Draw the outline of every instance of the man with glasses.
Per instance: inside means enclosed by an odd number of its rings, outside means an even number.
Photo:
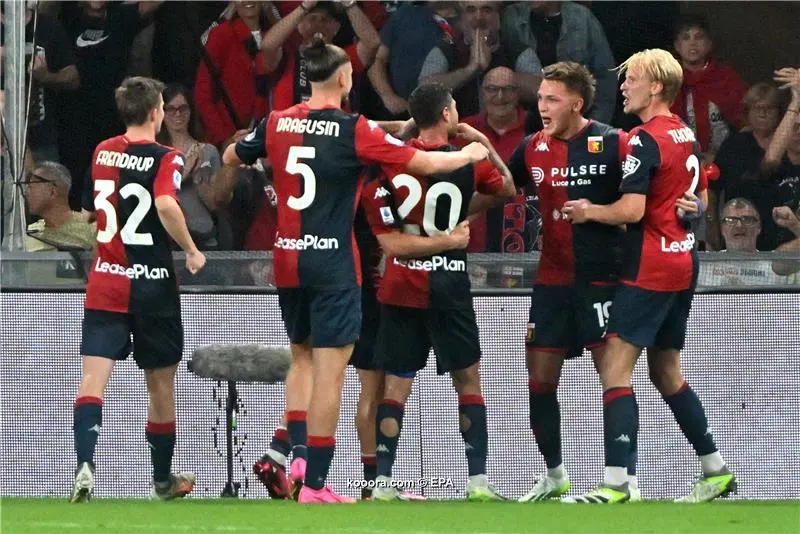
[[[781,284],[786,282],[786,277],[775,275],[770,262],[761,260],[751,261],[739,260],[715,261],[702,263],[700,279],[700,285],[711,286],[724,286],[739,285],[744,286]],[[739,197],[728,201],[722,211],[721,224],[721,230],[725,247],[722,252],[737,252],[748,253],[757,252],[757,240],[762,228],[761,219],[755,205],[749,200]]]
[[[45,161],[40,164],[30,173],[22,183],[29,213],[41,219],[28,226],[28,231],[25,240],[25,248],[28,252],[53,250],[61,248],[92,250],[95,244],[95,225],[84,221],[80,214],[72,210],[69,204],[69,192],[72,182],[70,174],[66,167],[56,162]]]
[[[485,135],[496,149],[503,161],[508,162],[516,148],[525,136],[526,111],[520,106],[520,87],[514,71],[507,67],[500,66],[489,70],[484,77],[481,86],[481,99],[484,107],[480,113],[467,117],[463,121]],[[525,252],[533,249],[530,245],[537,239],[541,223],[541,218],[538,211],[538,198],[533,191],[528,194],[524,191],[504,204],[490,209],[470,223],[470,243],[467,252]]]

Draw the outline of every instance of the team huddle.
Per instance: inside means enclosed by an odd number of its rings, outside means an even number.
[[[285,413],[268,450],[252,468],[273,499],[294,499],[301,503],[355,503],[326,484],[335,446],[346,366],[356,367],[361,387],[356,420],[365,480],[372,481],[361,497],[384,501],[421,499],[391,481],[405,409],[416,373],[423,369],[433,348],[438,374],[449,373],[458,396],[458,415],[468,469],[465,497],[471,501],[505,500],[487,478],[488,426],[480,375],[481,346],[467,268],[470,219],[514,195],[518,187],[534,184],[544,216],[543,247],[535,281],[525,344],[529,379],[530,429],[548,469],[521,502],[561,499],[574,503],[619,503],[641,499],[636,478],[638,410],[630,376],[642,351],[646,347],[650,376],[700,460],[702,475],[682,502],[707,502],[736,490],[736,480],[715,445],[701,402],[682,376],[680,362],[698,269],[693,230],[707,203],[707,180],[693,132],[668,110],[682,82],[682,69],[672,55],[659,49],[637,53],[620,66],[625,112],[639,116],[643,124],[628,133],[585,118],[594,98],[595,81],[584,66],[562,62],[546,67],[538,94],[543,130],[525,138],[506,165],[484,134],[461,122],[450,89],[436,82],[419,86],[408,99],[412,121],[376,123],[341,109],[352,88],[351,58],[341,49],[317,39],[303,52],[313,93],[308,101],[269,115],[249,135],[225,149],[223,173],[269,158],[280,214],[273,254],[275,284],[292,356],[285,389]],[[175,442],[175,374],[184,349],[178,286],[169,244],[170,237],[186,252],[186,269],[194,275],[206,262],[190,237],[177,197],[185,161],[179,152],[154,142],[163,120],[162,83],[144,78],[128,78],[116,92],[117,107],[127,126],[126,134],[102,142],[95,151],[92,169],[93,198],[84,206],[98,214],[97,254],[87,287],[82,345],[83,373],[74,408],[76,467],[71,502],[90,500],[95,480],[94,450],[102,423],[103,396],[115,362],[132,355],[146,377],[149,400],[146,432],[153,468],[152,498],[168,500],[186,496],[195,486],[195,474],[171,471]],[[560,410],[556,393],[564,361],[584,352],[590,351],[603,387],[605,466],[603,482],[585,495],[567,497],[571,482],[562,457]],[[419,133],[402,142],[412,128]]]

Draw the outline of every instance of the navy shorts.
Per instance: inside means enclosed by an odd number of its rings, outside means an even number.
[[[580,356],[584,348],[591,349],[603,344],[603,338],[616,288],[616,284],[575,284],[568,286],[535,285],[532,298],[526,340],[526,347],[546,352],[556,352],[567,351],[569,357]]]
[[[652,291],[633,286],[620,284],[615,297],[608,329],[608,336],[616,336],[638,347],[650,347],[681,350],[684,345],[688,320],[694,293],[694,286],[686,290],[674,292],[662,292]]]
[[[426,366],[431,348],[436,356],[438,374],[466,369],[479,361],[481,354],[479,335],[475,313],[472,308],[460,309],[423,309],[382,305],[378,338],[377,357],[378,368],[388,373],[409,378]]]
[[[280,308],[288,337],[292,344],[309,344],[316,348],[328,348],[341,347],[355,343],[361,328],[361,288],[355,287],[346,289],[324,290],[309,288],[279,288],[278,292]]]
[[[140,369],[157,369],[171,366],[180,362],[182,358],[184,340],[182,323],[180,315],[164,317],[137,315],[99,310],[85,309],[82,328],[81,354],[87,356],[98,356],[120,361],[125,360],[132,352],[134,359]]]
[[[356,341],[350,363],[354,368],[362,370],[377,370],[375,352],[380,322],[380,305],[377,299],[376,289],[374,287],[365,285],[362,289],[361,303],[362,305],[362,322],[358,340]]]

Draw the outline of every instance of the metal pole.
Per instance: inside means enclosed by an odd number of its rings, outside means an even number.
[[[4,200],[11,203],[9,218],[6,220],[5,231],[3,238],[3,250],[21,250],[23,246],[23,237],[25,230],[25,207],[20,188],[8,184],[22,180],[24,169],[26,93],[25,34],[25,17],[26,3],[13,0],[4,0],[3,5],[5,36],[4,64],[5,82],[4,127],[8,136],[8,153],[13,164],[8,175],[4,171],[3,184],[9,196],[4,195]],[[4,217],[8,208],[4,205],[3,210]]]

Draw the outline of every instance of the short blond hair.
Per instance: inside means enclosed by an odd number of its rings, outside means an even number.
[[[652,81],[663,85],[662,99],[671,106],[679,93],[683,80],[683,68],[671,52],[661,49],[648,49],[643,51],[635,53],[618,67],[620,77],[628,70],[633,70],[642,73]]]

